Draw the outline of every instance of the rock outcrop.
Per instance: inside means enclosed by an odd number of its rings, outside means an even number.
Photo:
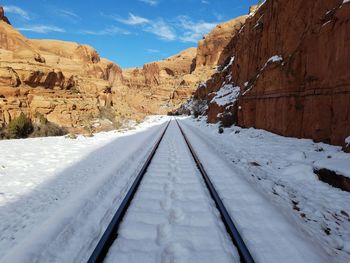
[[[147,114],[164,114],[177,108],[190,97],[200,82],[209,77],[213,72],[213,66],[196,67],[197,48],[190,48],[176,55],[161,61],[154,62],[144,65],[142,69],[138,68],[123,70],[123,84],[126,95],[123,100],[138,111]]]
[[[204,38],[198,42],[198,48],[196,60],[196,67],[207,66],[214,66],[223,64],[230,54],[230,50],[226,49],[227,46],[232,39],[232,38],[236,33],[241,28],[245,21],[248,16],[242,16],[237,18],[218,25],[208,34]]]
[[[96,51],[91,47],[68,42],[49,40],[28,40],[9,24],[2,20],[0,24],[0,127],[17,117],[22,112],[32,118],[37,114],[41,114],[49,120],[59,125],[72,130],[80,130],[86,126],[94,119],[99,118],[101,107],[112,107],[112,94],[106,94],[106,90],[114,85],[121,77],[121,69],[111,62],[100,58]],[[120,112],[127,111],[124,107]],[[4,17],[2,8],[0,14]]]
[[[212,93],[218,92],[224,85],[229,84],[240,87],[241,94],[237,101],[229,105],[210,107],[210,103],[208,112],[210,122],[220,121],[224,113],[230,113],[238,125],[245,127],[254,127],[268,130],[281,135],[305,138],[311,138],[315,140],[339,145],[343,144],[344,140],[350,133],[350,59],[350,3],[339,0],[312,1],[292,0],[288,1],[278,0],[268,0],[262,5],[251,12],[245,23],[237,34],[233,35],[222,56],[218,61],[225,61],[221,69],[202,87],[195,94],[195,98],[205,99],[210,102]]]

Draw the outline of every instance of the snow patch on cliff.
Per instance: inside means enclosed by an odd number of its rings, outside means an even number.
[[[350,145],[350,136],[346,138],[345,141],[346,145]],[[348,0],[349,1],[350,3],[350,0]]]
[[[235,102],[240,94],[240,87],[236,86],[236,87],[231,84],[225,84],[216,92],[216,96],[211,100],[211,103],[215,103],[220,106],[225,106],[231,103]]]
[[[232,56],[228,64],[229,65],[226,65],[222,71],[226,71],[230,66],[232,66],[233,63],[235,59],[235,56]]]
[[[270,62],[273,62],[274,63],[279,61],[283,61],[283,57],[280,55],[275,55],[270,58],[268,60],[265,65],[266,65]]]

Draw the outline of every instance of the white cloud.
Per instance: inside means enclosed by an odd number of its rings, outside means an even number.
[[[152,21],[149,26],[144,29],[144,31],[152,33],[159,37],[160,39],[168,41],[174,41],[177,37],[176,38],[176,33],[173,28],[162,19],[160,19],[156,21]]]
[[[157,0],[140,0],[138,1],[143,2],[152,6],[155,6],[159,4],[159,1]]]
[[[79,32],[79,34],[88,35],[93,35],[100,36],[107,35],[111,36],[116,35],[129,35],[132,33],[128,31],[120,28],[118,27],[113,26],[99,31],[83,30]]]
[[[126,19],[119,18],[115,18],[115,20],[124,24],[131,25],[139,25],[146,24],[150,22],[148,19],[138,16],[135,15],[131,13],[129,13],[129,17]]]
[[[146,32],[151,33],[159,37],[160,39],[168,41],[173,41],[177,38],[175,30],[166,22],[161,18],[157,20],[152,20],[129,13],[129,17],[127,19],[123,19],[116,17],[114,17],[114,19],[121,23],[134,26],[141,26],[142,30]]]
[[[212,23],[203,21],[193,22],[189,17],[185,16],[181,16],[177,19],[179,19],[179,24],[183,31],[183,35],[180,38],[181,41],[186,42],[193,42],[195,43],[212,30],[218,23]]]
[[[151,54],[158,53],[161,51],[154,49],[146,49],[147,52]]]
[[[19,28],[16,28],[20,31],[26,31],[38,33],[45,33],[54,32],[58,32],[62,33],[66,31],[65,30],[59,27],[54,26],[38,25],[34,25],[30,26],[27,26]]]
[[[219,21],[223,20],[223,15],[215,12],[213,14],[215,18]]]
[[[58,12],[62,15],[66,17],[77,19],[80,19],[80,16],[75,13],[71,11],[65,10],[61,9],[63,10],[58,10]]]
[[[209,4],[209,1],[205,0],[202,0],[201,3],[204,4]]]
[[[30,17],[27,11],[24,10],[19,7],[15,6],[4,6],[5,13],[15,14],[20,16],[21,17],[26,20],[30,20]]]

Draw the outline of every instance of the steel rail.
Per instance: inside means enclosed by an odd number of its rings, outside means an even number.
[[[212,198],[214,201],[218,210],[219,210],[221,217],[226,229],[238,251],[240,256],[240,261],[243,263],[254,263],[254,260],[252,256],[242,238],[238,230],[234,224],[230,216],[219,195],[211,181],[201,162],[183,130],[176,118],[176,122],[184,138],[187,145],[198,168],[203,178]]]
[[[127,210],[147,170],[161,142],[171,121],[169,121],[166,126],[164,130],[159,138],[156,143],[148,157],[141,170],[138,174],[132,185],[115,214],[100,240],[89,259],[87,263],[98,263],[103,262],[110,248],[118,235],[118,229]]]

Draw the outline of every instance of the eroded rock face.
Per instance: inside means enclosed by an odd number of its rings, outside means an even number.
[[[224,62],[230,54],[230,50],[226,48],[232,38],[236,33],[242,26],[248,16],[242,16],[229,21],[228,21],[217,26],[207,35],[203,38],[205,39],[199,41],[198,46],[198,53],[196,59],[196,67],[205,66],[214,66],[223,64]]]
[[[122,71],[119,66],[105,59],[101,59],[96,50],[91,47],[74,43],[50,40],[28,40],[11,26],[3,21],[0,21],[0,128],[16,117],[22,112],[32,118],[39,112],[50,121],[72,130],[78,130],[87,125],[96,118],[100,117],[100,107],[113,107],[122,114],[131,113],[131,108],[113,105],[112,96],[113,89],[122,78]],[[0,17],[4,17],[3,9],[0,9]],[[108,89],[110,94],[105,94]]]
[[[213,67],[202,67],[196,70],[195,61],[197,54],[197,48],[190,48],[176,55],[164,60],[145,64],[143,68],[129,69],[123,71],[123,78],[122,82],[124,89],[124,100],[138,111],[147,114],[164,114],[177,108],[185,101],[189,98],[201,81],[208,78],[213,72]]]
[[[341,0],[312,1],[294,0],[287,1],[279,0],[267,0],[259,9],[250,14],[240,32],[234,36],[226,47],[227,52],[226,59],[218,60],[227,62],[229,58],[234,57],[234,61],[228,70],[222,72],[212,80],[208,81],[204,98],[211,92],[216,91],[225,83],[230,83],[241,88],[241,96],[237,104],[238,124],[244,127],[254,127],[263,129],[287,136],[308,138],[333,144],[342,145],[345,139],[350,133],[350,59],[350,3],[345,3]],[[198,97],[204,90],[197,92]],[[216,115],[211,113],[209,108],[209,116]],[[217,117],[210,121],[218,121]]]
[[[348,69],[350,65],[350,18],[350,5],[335,0],[319,1],[308,1],[295,0],[291,1],[267,1],[247,23],[241,37],[237,41],[233,52],[240,54],[232,70],[232,76],[239,76],[236,81],[242,87],[247,80],[251,84],[246,88],[251,90],[241,97],[240,104],[243,110],[239,112],[239,124],[243,126],[252,126],[265,129],[288,136],[311,138],[315,140],[341,145],[346,137],[350,132],[350,73]],[[281,56],[282,60],[274,63],[270,63],[264,68],[265,62],[275,55]],[[260,46],[261,50],[257,51],[253,46]],[[275,36],[275,40],[271,41],[272,32]],[[257,58],[254,62],[253,57]]]

